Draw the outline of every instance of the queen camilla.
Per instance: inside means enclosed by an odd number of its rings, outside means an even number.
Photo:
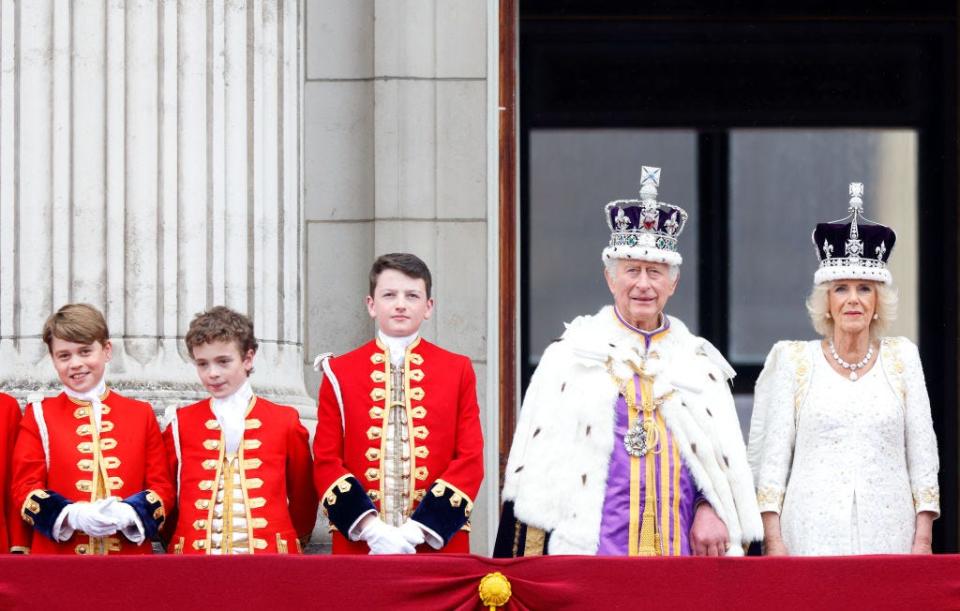
[[[884,336],[896,314],[897,296],[887,264],[897,237],[893,230],[863,217],[863,184],[850,183],[849,217],[817,225],[812,237],[820,263],[807,304],[813,327],[823,338],[815,341],[780,341],[771,349],[757,382],[748,451],[757,486],[757,498],[764,524],[764,550],[767,555],[832,555],[898,553],[930,553],[932,521],[939,515],[938,459],[928,397],[917,347],[908,338]]]

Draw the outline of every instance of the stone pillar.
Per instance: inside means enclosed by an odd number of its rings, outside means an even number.
[[[23,399],[29,391],[51,391],[59,385],[39,333],[46,317],[65,302],[84,301],[103,308],[113,337],[115,355],[107,374],[111,384],[162,409],[203,395],[181,340],[193,315],[222,303],[252,316],[261,345],[252,382],[258,393],[276,401],[297,406],[304,418],[315,419],[314,402],[305,391],[302,363],[302,260],[301,253],[299,0],[230,0],[213,2],[162,0],[0,0],[0,389]]]

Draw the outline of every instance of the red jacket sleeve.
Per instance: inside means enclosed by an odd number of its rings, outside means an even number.
[[[286,484],[289,506],[289,512],[298,537],[303,542],[309,540],[317,518],[318,497],[312,478],[313,464],[310,451],[309,435],[306,429],[301,423],[295,410],[291,410],[291,421],[288,431],[286,469]]]
[[[145,451],[145,460],[146,488],[157,495],[162,505],[164,516],[164,523],[174,509],[176,501],[176,493],[174,480],[170,470],[165,444],[156,418],[151,414],[148,419],[147,444]]]
[[[12,491],[12,465],[14,449],[21,418],[19,407],[15,400],[0,398],[0,492],[3,496],[1,506],[0,522],[0,553],[7,553],[13,548],[23,549],[30,546],[31,529],[21,518],[19,505],[14,503]]]
[[[161,435],[164,446],[166,463],[166,467],[169,474],[174,491],[175,499],[179,497],[179,485],[178,478],[179,464],[174,433],[175,427],[172,420],[165,428]],[[166,518],[160,532],[161,540],[166,544],[169,542],[175,531],[178,515],[178,508],[175,502],[166,510]]]
[[[314,482],[324,511],[334,526],[346,535],[350,528],[361,515],[375,508],[358,479],[346,469],[344,462],[344,434],[339,403],[333,390],[331,381],[324,378],[319,391],[317,427],[314,439]]]
[[[47,478],[46,459],[38,427],[35,418],[32,405],[28,405],[21,423],[14,448],[11,491],[13,505],[18,514],[29,493],[35,490],[47,488]]]
[[[483,477],[483,441],[476,390],[476,377],[470,361],[464,357],[461,373],[458,394],[456,438],[453,457],[446,469],[440,474],[430,487],[428,492],[411,517],[429,528],[443,538],[446,544],[468,520]]]

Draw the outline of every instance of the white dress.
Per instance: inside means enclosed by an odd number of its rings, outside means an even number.
[[[779,342],[771,352],[758,382],[751,428],[749,454],[757,482],[759,510],[780,512],[781,534],[790,555],[827,555],[909,553],[913,539],[917,511],[931,511],[939,515],[938,458],[927,393],[916,347],[905,338],[883,339],[877,363],[856,382],[834,371],[822,353],[819,342]]]

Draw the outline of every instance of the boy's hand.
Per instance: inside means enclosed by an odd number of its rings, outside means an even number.
[[[118,526],[116,519],[102,511],[103,503],[74,502],[65,507],[62,513],[62,519],[57,539],[61,541],[66,541],[73,535],[74,531],[80,531],[90,536],[99,537],[115,534]]]
[[[131,505],[121,501],[109,502],[101,506],[101,512],[106,515],[114,519],[117,523],[117,530],[123,533],[125,537],[135,544],[140,544],[145,539],[144,528],[136,512]]]
[[[398,528],[388,525],[377,518],[370,521],[360,534],[360,539],[366,542],[369,546],[371,555],[388,554],[415,554],[415,549],[406,539]]]
[[[416,521],[409,519],[407,519],[398,529],[407,542],[414,547],[425,542],[425,536],[424,532]]]

